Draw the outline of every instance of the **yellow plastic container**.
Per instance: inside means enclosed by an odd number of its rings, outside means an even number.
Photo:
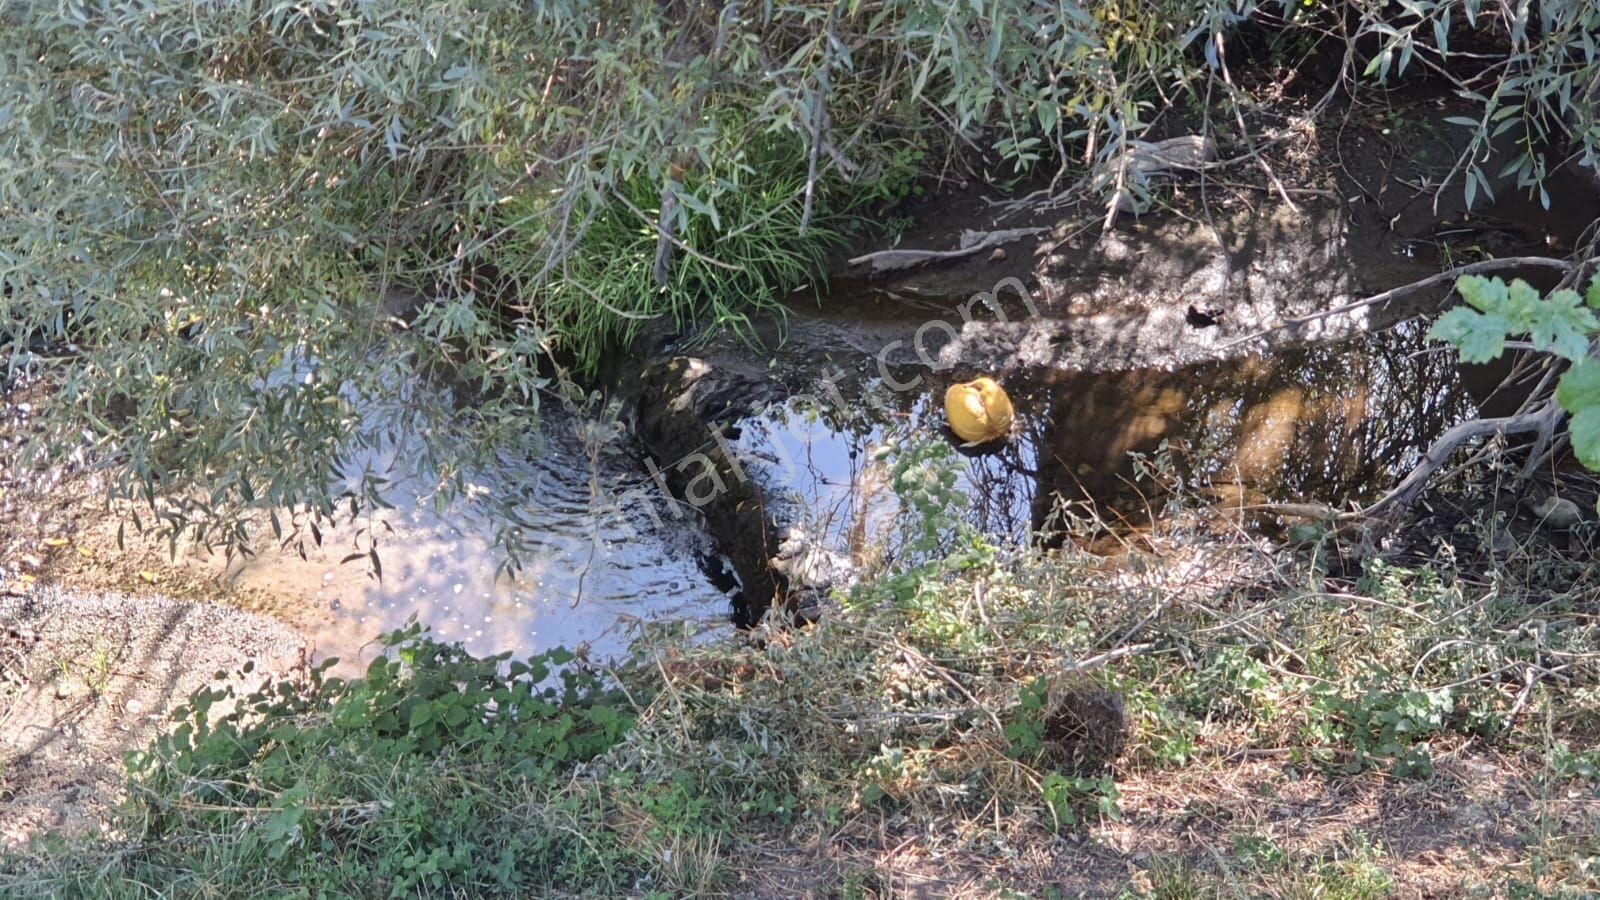
[[[1010,399],[1002,387],[992,378],[984,376],[968,382],[953,385],[946,391],[945,406],[948,422],[953,432],[965,442],[975,444],[989,443],[1009,436],[1014,418],[1014,410]]]

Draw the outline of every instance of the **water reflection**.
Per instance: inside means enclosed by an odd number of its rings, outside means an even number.
[[[1176,476],[1191,486],[1211,487],[1236,498],[1339,502],[1370,499],[1414,465],[1428,442],[1451,426],[1476,415],[1482,385],[1492,385],[1497,372],[1458,370],[1453,354],[1425,344],[1421,327],[1414,324],[1357,342],[1295,349],[1268,356],[1208,364],[1174,372],[1147,370],[1091,375],[1068,374],[1051,380],[1042,438],[1046,453],[1034,505],[1034,525],[1042,525],[1060,501],[1086,501],[1116,520],[1141,519],[1148,506],[1149,484],[1139,485],[1131,454],[1153,454],[1166,443]]]
[[[718,553],[688,520],[652,514],[651,504],[626,501],[654,488],[624,442],[595,443],[579,419],[548,413],[541,444],[481,465],[472,478],[482,496],[510,498],[501,509],[434,509],[428,474],[414,471],[403,428],[388,450],[369,452],[366,464],[399,473],[393,494],[399,508],[333,532],[302,561],[290,553],[262,555],[237,570],[240,583],[302,598],[329,612],[317,635],[320,652],[347,657],[381,631],[401,626],[412,615],[476,653],[527,652],[588,643],[599,656],[615,656],[625,650],[627,622],[636,617],[726,622],[730,599],[706,577],[699,562]],[[1500,373],[1458,370],[1452,354],[1427,345],[1418,324],[1351,343],[1312,347],[1177,370],[1058,374],[1041,380],[1006,379],[1020,422],[1013,439],[991,453],[962,448],[960,487],[969,501],[963,513],[972,525],[1002,540],[1023,541],[1047,523],[1061,501],[1090,502],[1105,519],[1139,525],[1157,508],[1131,457],[1168,448],[1175,480],[1250,501],[1271,498],[1337,502],[1370,498],[1410,467],[1433,436],[1477,413],[1480,399]],[[913,391],[895,392],[870,377],[841,385],[843,402],[790,401],[739,423],[731,446],[749,465],[759,460],[770,488],[762,501],[788,508],[766,520],[795,523],[868,568],[893,557],[905,524],[880,447],[918,435],[958,443],[944,425],[943,389],[978,373],[951,370],[928,378]],[[524,566],[515,580],[502,573],[493,535],[509,521],[520,531]],[[365,535],[380,534],[384,578],[371,579],[362,565],[337,562]]]
[[[890,443],[902,443],[915,436],[946,437],[942,405],[932,402],[935,394],[942,400],[943,387],[895,394],[876,382],[845,384],[845,407],[812,400],[824,392],[783,403],[741,423],[734,449],[745,459],[761,461],[775,488],[767,502],[787,504],[776,519],[798,525],[832,549],[849,552],[859,563],[872,564],[894,554],[901,510],[892,489],[888,462],[878,451]],[[958,484],[968,501],[962,515],[975,527],[1002,540],[1027,540],[1035,458],[1032,441],[1023,436],[992,453],[968,455]]]
[[[312,631],[318,656],[354,660],[372,657],[371,639],[416,617],[442,639],[461,642],[475,655],[509,651],[521,656],[561,646],[586,648],[593,659],[621,656],[634,620],[693,620],[716,624],[726,620],[730,599],[711,584],[696,561],[709,551],[703,534],[691,527],[660,528],[642,505],[617,502],[625,490],[636,489],[640,476],[625,445],[589,445],[579,419],[556,411],[545,412],[540,440],[476,467],[471,476],[473,496],[501,499],[497,508],[463,499],[440,510],[435,503],[435,475],[417,471],[415,441],[397,428],[395,442],[352,459],[351,471],[367,468],[394,477],[387,499],[397,508],[325,532],[321,547],[308,547],[305,560],[292,552],[267,552],[234,567],[236,583],[299,599],[326,613]],[[505,552],[494,539],[509,519],[514,524],[521,567],[514,576],[504,571]],[[382,578],[375,577],[364,559],[340,563],[346,555],[364,549],[377,534]]]
[[[1013,377],[1004,380],[1017,408],[1018,428],[1011,441],[991,453],[963,450],[962,486],[970,501],[966,514],[972,525],[1001,538],[1018,539],[1048,527],[1062,502],[1086,503],[1108,521],[1140,525],[1160,503],[1150,479],[1141,479],[1134,457],[1165,450],[1175,482],[1239,503],[1294,499],[1336,504],[1371,499],[1410,469],[1428,443],[1450,426],[1473,417],[1507,368],[1458,367],[1452,353],[1425,341],[1425,323],[1412,322],[1356,341],[1284,350],[1275,354],[1171,370],[1149,369],[1104,373],[1067,372],[1036,380]],[[779,407],[746,428],[745,446],[773,458],[799,462],[782,469],[782,480],[809,522],[836,548],[860,548],[859,534],[884,534],[897,512],[883,474],[868,463],[872,449],[894,436],[939,435],[957,444],[943,422],[943,388],[981,373],[954,371],[929,376],[913,391],[895,393],[871,378],[843,387],[849,406]]]

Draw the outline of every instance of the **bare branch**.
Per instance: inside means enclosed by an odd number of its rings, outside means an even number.
[[[1365,515],[1372,516],[1394,507],[1403,508],[1409,506],[1417,497],[1430,478],[1462,444],[1479,437],[1547,431],[1554,427],[1564,413],[1553,400],[1548,400],[1535,410],[1506,417],[1475,420],[1459,424],[1448,430],[1432,444],[1417,467],[1390,492],[1363,511]]]
[[[1285,330],[1366,307],[1378,306],[1414,292],[1449,282],[1466,275],[1539,267],[1550,268],[1565,272],[1573,271],[1576,264],[1571,261],[1547,257],[1507,257],[1481,261],[1447,270],[1432,276],[1375,294],[1369,297],[1310,315],[1286,320],[1281,323],[1221,345],[1216,349],[1225,350]]]
[[[913,267],[930,261],[958,259],[973,255],[991,247],[1051,230],[1044,227],[1011,229],[989,232],[970,246],[954,250],[939,251],[922,249],[896,249],[875,252],[852,258],[848,261],[850,265],[870,264],[875,272],[880,272]]]

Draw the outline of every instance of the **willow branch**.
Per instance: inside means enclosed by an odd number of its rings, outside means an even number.
[[[1490,272],[1540,267],[1554,269],[1568,274],[1576,267],[1572,261],[1548,257],[1519,256],[1485,260],[1446,270],[1435,275],[1378,293],[1369,297],[1310,315],[1285,320],[1281,323],[1221,345],[1216,349],[1225,350],[1282,331],[1363,308],[1381,305],[1411,293],[1450,282],[1462,276]]]

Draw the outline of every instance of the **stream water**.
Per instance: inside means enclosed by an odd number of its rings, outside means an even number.
[[[1409,322],[1387,331],[1346,342],[1289,349],[1275,354],[1181,368],[1013,377],[1006,381],[1020,421],[1011,441],[979,453],[963,447],[960,484],[968,499],[966,514],[973,526],[1002,539],[1020,540],[1050,524],[1060,502],[1086,505],[1107,521],[1137,525],[1162,504],[1162,486],[1140,476],[1136,455],[1166,467],[1162,481],[1226,502],[1307,501],[1334,503],[1370,500],[1410,469],[1429,442],[1452,425],[1512,404],[1512,393],[1496,394],[1507,367],[1458,367],[1453,352],[1425,341],[1425,323]],[[859,551],[863,536],[881,534],[898,513],[873,449],[917,433],[957,443],[944,424],[941,400],[946,385],[977,373],[952,372],[928,377],[915,391],[891,392],[873,375],[836,382],[847,401],[845,410],[789,403],[743,423],[737,447],[745,454],[772,460],[809,533],[822,535],[832,550]]]
[[[1150,482],[1141,482],[1130,454],[1164,454],[1171,477],[1190,488],[1250,502],[1264,499],[1338,501],[1369,498],[1409,467],[1430,438],[1483,409],[1501,372],[1459,367],[1413,324],[1359,340],[1189,368],[1010,379],[1020,421],[1015,438],[995,452],[963,454],[960,483],[972,524],[1002,539],[1021,540],[1046,524],[1058,500],[1090,501],[1105,519],[1136,525],[1158,502]],[[539,442],[472,476],[484,496],[506,496],[520,534],[520,572],[503,573],[497,516],[467,503],[436,511],[426,477],[399,480],[390,496],[397,508],[364,525],[380,534],[381,580],[362,562],[339,564],[347,548],[360,545],[353,525],[333,530],[305,561],[287,553],[258,557],[236,569],[238,584],[301,597],[329,614],[314,636],[320,655],[370,656],[366,641],[415,617],[442,639],[462,642],[473,653],[534,653],[564,644],[603,659],[624,653],[635,623],[655,620],[725,628],[731,599],[715,546],[691,521],[662,516],[666,501],[628,441],[587,441],[581,420],[551,412]],[[940,399],[953,371],[898,394],[869,377],[842,382],[845,409],[785,403],[741,423],[735,445],[741,454],[766,460],[801,519],[828,547],[854,556],[891,554],[898,510],[876,447],[917,434],[946,438]],[[405,442],[387,455],[357,461],[382,472],[406,456]]]
[[[300,598],[311,608],[327,611],[311,634],[319,658],[368,659],[377,651],[371,640],[416,618],[442,640],[460,642],[475,655],[512,652],[521,657],[563,646],[603,659],[623,655],[636,626],[649,622],[693,622],[710,629],[726,627],[729,598],[707,577],[704,559],[715,556],[704,535],[693,529],[659,527],[644,508],[615,502],[643,476],[623,445],[586,441],[584,422],[558,410],[544,413],[539,440],[505,451],[498,462],[471,473],[472,493],[504,504],[494,509],[464,498],[441,510],[435,505],[430,475],[406,470],[413,442],[403,439],[393,450],[352,459],[349,469],[399,474],[386,497],[395,507],[368,520],[324,530],[323,542],[303,559],[292,553],[265,553],[234,567],[237,585]],[[497,541],[508,513],[515,518],[518,571],[505,570],[506,548]],[[379,534],[380,579],[364,559],[341,562],[350,550],[364,547],[369,534]]]

